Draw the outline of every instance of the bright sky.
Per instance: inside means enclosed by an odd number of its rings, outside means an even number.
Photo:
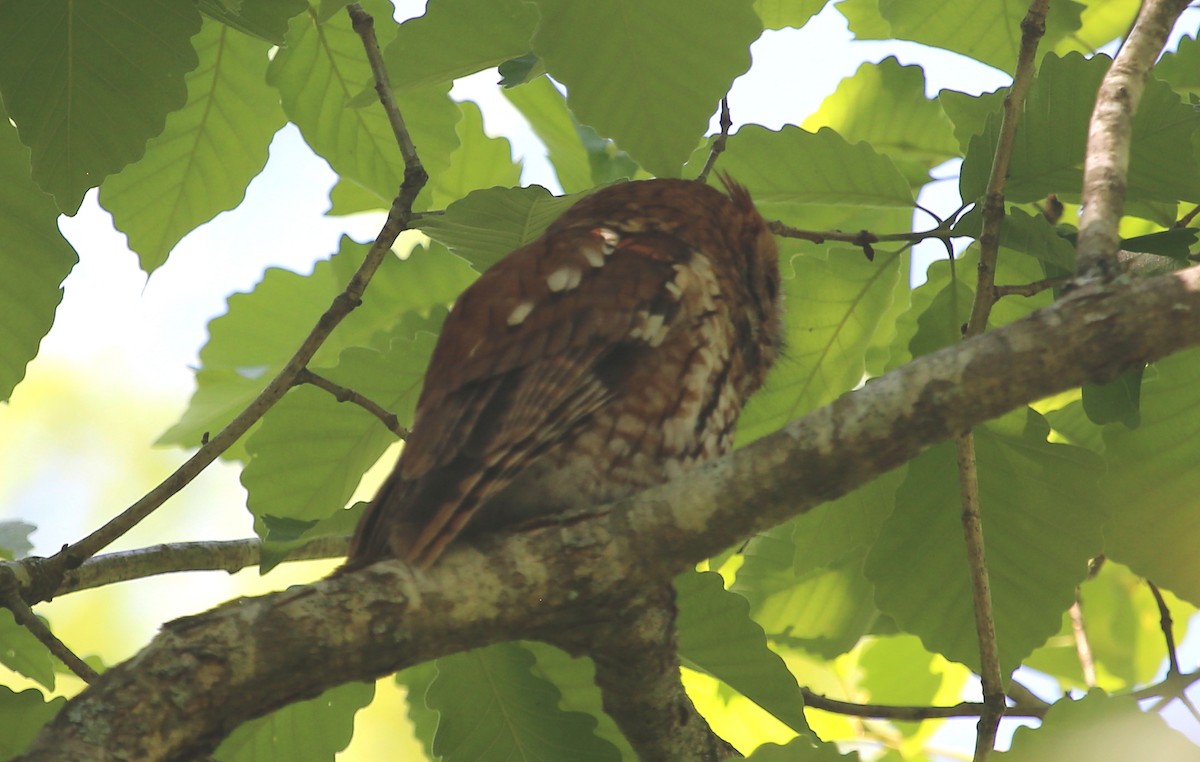
[[[276,135],[267,167],[250,186],[243,204],[184,238],[165,265],[148,279],[91,192],[76,217],[61,219],[62,230],[80,254],[80,263],[65,283],[66,293],[53,329],[9,405],[0,406],[0,424],[13,446],[39,453],[34,463],[10,458],[0,468],[0,494],[6,516],[38,524],[35,553],[48,554],[74,540],[123,507],[185,456],[177,451],[146,453],[145,474],[126,485],[127,453],[105,461],[104,446],[82,449],[97,436],[94,419],[101,413],[101,437],[135,438],[132,448],[145,447],[180,414],[193,389],[191,368],[206,337],[206,322],[223,312],[227,295],[252,288],[266,267],[277,266],[303,272],[335,250],[342,233],[367,241],[377,232],[381,215],[324,218],[334,174],[305,145],[293,126]],[[864,61],[876,62],[890,55],[924,66],[930,95],[945,87],[976,94],[1008,84],[1010,76],[957,55],[902,42],[853,42],[839,13],[828,8],[802,30],[769,31],[753,46],[754,69],[736,82],[729,98],[735,126],[752,122],[773,128],[799,123]],[[212,468],[184,495],[170,503],[122,547],[133,547],[153,541],[242,537],[252,534],[235,468]],[[459,81],[452,95],[480,103],[488,132],[510,138],[516,155],[525,160],[524,182],[554,186],[550,167],[528,127],[496,89],[494,70]],[[197,582],[144,583],[148,595],[159,590],[173,602],[124,632],[127,651],[143,641],[161,617],[193,612],[233,595],[228,584],[209,577]],[[150,402],[138,420],[103,418],[104,406],[144,396]],[[956,184],[946,183],[920,200],[938,213],[958,207]],[[400,0],[399,18],[422,13],[424,3]],[[1191,10],[1179,28],[1194,30],[1200,25],[1200,10]],[[42,441],[41,427],[53,415],[55,442]],[[97,498],[96,481],[107,484]]]

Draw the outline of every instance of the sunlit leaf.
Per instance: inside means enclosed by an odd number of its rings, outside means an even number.
[[[0,271],[5,274],[0,280],[0,400],[7,400],[16,386],[25,376],[26,366],[36,355],[42,339],[50,329],[63,294],[61,284],[79,259],[57,227],[58,210],[52,198],[41,191],[29,178],[29,152],[19,141],[0,103],[0,176],[6,178],[0,184]]]
[[[272,91],[264,82],[269,46],[209,20],[194,41],[201,64],[187,76],[188,104],[168,117],[164,131],[147,144],[145,156],[105,182],[100,193],[101,204],[113,214],[115,225],[128,236],[130,248],[139,254],[142,268],[149,273],[165,262],[170,251],[183,236],[221,212],[235,207],[242,201],[249,181],[263,169],[272,135],[286,122]]]
[[[642,166],[658,176],[679,176],[681,167],[705,133],[709,119],[735,78],[750,68],[749,45],[760,35],[763,25],[748,3],[704,0],[683,4],[670,0],[599,0],[582,4],[569,0],[536,0],[542,19],[532,45],[553,78],[567,86],[569,106],[580,122],[594,127],[601,135],[614,139]]]
[[[0,85],[8,115],[16,124],[22,142],[32,150],[32,176],[41,188],[54,196],[61,211],[74,215],[87,190],[142,156],[148,139],[162,132],[167,114],[183,106],[187,96],[183,75],[198,64],[190,39],[200,29],[201,17],[194,4],[138,0],[75,3],[64,0],[49,0],[35,3],[9,2],[0,4]]]
[[[1088,560],[1100,552],[1106,512],[1097,508],[1097,481],[1103,469],[1098,458],[1088,450],[1046,442],[1047,426],[1035,412],[1018,411],[974,430],[980,502],[1001,670],[1006,674],[1058,629],[1062,613],[1073,603],[1075,587],[1086,577]],[[896,510],[884,523],[866,565],[866,575],[876,586],[875,602],[905,630],[920,637],[926,648],[979,670],[979,658],[961,515],[962,511],[954,444],[944,442],[909,463],[907,478],[896,494]]]
[[[374,683],[350,682],[329,690],[316,698],[290,704],[270,714],[242,724],[227,737],[213,755],[219,762],[261,762],[284,759],[300,762],[326,762],[348,745],[353,735],[355,713],[371,702],[375,692]]]
[[[568,757],[573,760],[621,760],[617,748],[595,735],[595,719],[584,713],[564,710],[559,707],[561,695],[553,684],[532,674],[535,659],[528,650],[516,643],[507,643],[438,659],[438,674],[426,693],[426,705],[439,712],[439,723],[432,747],[435,755],[448,762],[488,759],[520,759],[529,762],[554,762]]]

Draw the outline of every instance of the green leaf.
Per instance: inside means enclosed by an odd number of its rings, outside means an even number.
[[[139,254],[142,269],[149,273],[164,263],[173,247],[194,228],[241,203],[250,180],[264,168],[272,136],[286,121],[273,92],[264,82],[269,46],[209,20],[194,41],[201,64],[186,77],[189,98],[185,107],[169,116],[162,134],[148,142],[144,157],[104,182],[100,192],[100,203],[113,214],[115,226],[127,235],[130,248]]]
[[[229,298],[227,313],[209,323],[210,338],[200,353],[201,368],[197,373],[197,388],[182,419],[161,436],[160,443],[195,447],[204,432],[218,431],[250,402],[284,365],[363,260],[369,247],[344,238],[338,253],[328,261],[318,263],[311,274],[303,275],[271,267],[252,292],[235,294]],[[313,367],[333,366],[341,352],[349,346],[374,346],[385,349],[399,318],[408,312],[428,314],[432,309],[450,304],[476,275],[464,262],[439,247],[431,249],[415,248],[406,260],[386,256],[364,297],[363,304],[344,320],[313,358]],[[244,453],[235,449],[229,457],[241,457]]]
[[[1140,389],[1144,372],[1141,367],[1122,374],[1115,380],[1105,384],[1085,384],[1082,388],[1082,405],[1089,419],[1098,425],[1119,422],[1130,428],[1136,428],[1140,423]]]
[[[896,343],[906,344],[912,357],[921,356],[959,342],[974,298],[975,274],[978,260],[978,246],[973,245],[952,263],[947,260],[938,260],[928,268],[926,282],[913,291],[911,308],[898,319]],[[1035,281],[1043,277],[1042,263],[1033,258],[1002,247],[996,267],[996,281],[1005,284],[1021,284]],[[1031,297],[1012,297],[999,300],[992,309],[989,319],[990,326],[1006,325],[1054,301],[1051,292],[1045,291]],[[903,353],[894,350],[893,355],[902,359]],[[897,366],[891,363],[889,370]]]
[[[794,568],[797,578],[817,570],[833,566],[851,558],[863,559],[876,538],[880,527],[895,506],[895,493],[904,478],[904,468],[899,468],[887,473],[835,500],[823,503],[793,520]]]
[[[527,53],[539,18],[537,7],[522,0],[441,0],[428,5],[424,15],[405,22],[383,52],[392,86],[400,90],[444,83],[492,67]]]
[[[241,3],[227,3],[220,0],[199,0],[197,6],[202,13],[225,26],[275,45],[284,45],[289,19],[301,12],[307,6],[305,0],[257,0]]]
[[[48,649],[28,630],[17,623],[9,610],[4,609],[0,611],[0,664],[37,682],[49,690],[53,690],[55,686],[55,674],[54,661]]]
[[[1120,248],[1128,251],[1148,253],[1170,258],[1184,264],[1190,264],[1191,247],[1197,243],[1198,232],[1192,228],[1175,228],[1159,232],[1125,239],[1121,241]]]
[[[503,138],[492,138],[485,133],[482,115],[477,104],[470,101],[459,102],[463,117],[456,127],[460,147],[451,155],[450,165],[445,172],[431,179],[432,202],[435,207],[444,207],[473,191],[498,186],[514,186],[520,181],[521,166],[513,161],[509,141]]]
[[[249,459],[240,479],[248,494],[248,507],[255,516],[271,516],[311,522],[333,516],[345,506],[365,472],[395,440],[395,435],[370,413],[357,406],[338,402],[329,392],[309,385],[292,389],[265,417],[245,445]],[[336,367],[315,372],[343,386],[355,390],[396,415],[403,426],[410,426],[424,373],[435,342],[433,333],[419,333],[413,338],[395,337],[387,353],[360,347],[347,348]]]
[[[1082,584],[1079,595],[1088,642],[1096,670],[1098,686],[1109,691],[1123,690],[1151,682],[1159,672],[1163,661],[1163,638],[1158,607],[1144,580],[1116,562],[1109,560],[1102,564],[1099,573]],[[1070,616],[1065,613],[1060,631],[1026,660],[1024,665],[1056,677],[1067,688],[1086,689],[1087,685],[1081,670],[1077,645]],[[1175,621],[1177,642],[1183,641],[1184,631],[1194,609],[1165,591]]]
[[[833,248],[818,254],[800,254],[787,259],[796,275],[784,279],[785,304],[794,305],[785,318],[787,355],[770,374],[765,388],[751,399],[738,423],[738,444],[749,443],[860,384],[865,368],[865,356],[879,325],[878,320],[887,312],[895,295],[894,285],[902,275],[899,266],[902,258],[894,253],[869,263],[859,250]]]
[[[988,116],[1000,113],[1003,101],[1007,94],[1009,88],[1001,88],[993,92],[973,95],[947,89],[939,92],[938,100],[946,114],[954,124],[954,134],[963,155],[968,150],[971,138],[982,133],[987,125]]]
[[[357,711],[371,703],[375,692],[375,683],[350,682],[329,690],[316,698],[291,704],[270,714],[239,725],[221,744],[213,755],[221,762],[266,762],[285,759],[291,762],[327,762],[348,746],[354,732],[354,718]]]
[[[467,261],[477,270],[482,271],[515,249],[535,239],[556,219],[578,200],[578,196],[555,197],[539,185],[525,188],[495,188],[473,192],[465,198],[450,205],[443,214],[419,218],[417,224],[422,231]]]
[[[747,762],[851,762],[858,762],[862,758],[856,753],[841,754],[836,745],[829,743],[817,743],[804,736],[798,736],[785,745],[767,743],[760,746],[747,758]]]
[[[37,526],[20,520],[2,520],[0,524],[0,559],[11,560],[23,558],[34,548],[29,539],[29,535],[36,530]]]
[[[142,156],[147,140],[162,131],[167,114],[183,106],[187,96],[183,76],[198,64],[190,39],[200,28],[201,18],[193,3],[132,0],[76,3],[65,0],[47,0],[35,3],[11,2],[0,4],[0,87],[9,116],[17,126],[21,141],[32,151],[32,176],[40,187],[54,196],[60,210],[74,215],[87,190]]]
[[[801,124],[804,129],[814,131],[822,127],[831,128],[851,143],[865,141],[875,150],[891,158],[914,186],[928,181],[928,170],[960,153],[950,122],[937,101],[926,99],[923,69],[918,66],[903,66],[892,56],[878,63],[863,63],[853,76],[842,80],[836,91],[825,99],[819,108]]]
[[[372,93],[374,79],[365,57],[361,38],[352,30],[347,14],[337,13],[325,21],[313,6],[290,21],[287,47],[280,49],[268,67],[267,82],[278,89],[285,114],[298,126],[308,145],[328,162],[341,179],[353,181],[373,193],[389,207],[403,178],[404,164],[388,118]],[[395,98],[427,172],[434,178],[444,172],[458,143],[454,128],[462,113],[449,96],[449,81],[420,88],[395,91]],[[391,19],[391,4],[376,0],[363,3],[375,19]],[[418,201],[428,198],[428,189]]]
[[[545,74],[545,68],[543,62],[533,53],[526,54],[506,61],[497,66],[497,71],[501,78],[498,84],[504,88],[508,89],[533,80]]]
[[[0,734],[0,760],[7,761],[21,754],[33,740],[44,725],[50,721],[67,702],[66,698],[59,697],[47,702],[42,693],[35,689],[27,689],[17,694],[8,687],[0,685],[0,715],[5,719],[5,731]]]
[[[801,28],[826,5],[827,0],[754,0],[754,9],[759,16],[765,29],[782,29],[788,27]]]
[[[1019,208],[1010,206],[1002,222],[999,235],[999,244],[1004,248],[1023,253],[1072,272],[1075,266],[1075,250],[1072,241],[1065,238],[1040,214],[1032,215]],[[982,208],[978,204],[959,219],[954,228],[954,233],[979,238],[982,232]]]
[[[783,219],[796,225],[792,218],[807,206],[847,205],[873,207],[912,208],[913,196],[909,183],[890,158],[883,156],[866,143],[851,143],[828,127],[813,133],[791,126],[775,131],[749,124],[730,137],[720,163],[721,169],[749,188],[759,210],[765,217]]]
[[[1195,467],[1195,441],[1200,432],[1200,351],[1190,349],[1155,363],[1141,386],[1141,424],[1135,431],[1122,426],[1109,426],[1104,430],[1105,458],[1109,470],[1102,483],[1102,509],[1114,511],[1106,531],[1105,554],[1192,603],[1200,603],[1200,581],[1194,573],[1195,549],[1200,538],[1200,474]]]
[[[1080,20],[1080,28],[1061,38],[1053,47],[1053,52],[1061,56],[1073,51],[1090,55],[1107,44],[1126,35],[1129,31],[1141,5],[1140,0],[1082,0],[1083,10]]]
[[[847,21],[849,29],[855,40],[883,40],[892,38],[891,27],[888,21],[881,16],[878,0],[841,0],[834,5]]]
[[[262,540],[260,555],[259,572],[264,575],[291,556],[292,552],[318,538],[333,537],[347,537],[353,534],[367,503],[359,502],[345,510],[336,511],[329,517],[315,522],[269,516],[256,517],[255,530]]]
[[[531,128],[546,147],[549,159],[554,168],[561,187],[568,194],[588,189],[593,185],[588,154],[581,141],[577,124],[567,107],[565,98],[547,77],[539,77],[520,86],[504,89],[503,94],[530,124]]]
[[[1175,51],[1164,54],[1153,70],[1154,77],[1167,83],[1178,93],[1200,96],[1200,41],[1194,35],[1181,38]]]
[[[1183,735],[1169,727],[1161,717],[1154,713],[1142,711],[1133,697],[1111,697],[1096,688],[1080,700],[1064,699],[1054,702],[1037,730],[1023,726],[1016,730],[1010,750],[996,755],[1002,762],[1061,762],[1065,760],[1185,760],[1197,757],[1197,747]]]
[[[60,286],[78,260],[78,256],[58,229],[58,211],[52,199],[41,191],[29,178],[29,152],[19,141],[0,103],[0,175],[6,179],[0,183],[0,271],[5,274],[0,280],[0,400],[7,400],[16,386],[24,377],[27,364],[36,356],[41,340],[51,328],[63,291]]]
[[[921,646],[919,639],[906,635],[873,639],[864,649],[859,660],[859,666],[864,673],[861,684],[867,691],[872,703],[902,705],[931,705],[942,683],[943,675],[933,671],[934,657]]]
[[[761,34],[762,24],[748,2],[704,0],[683,4],[670,0],[600,0],[584,3],[567,0],[536,0],[543,19],[532,42],[534,52],[545,62],[548,73],[567,87],[569,106],[580,122],[594,127],[601,135],[612,138],[642,166],[657,176],[676,176],[707,130],[709,119],[735,78],[750,68],[749,45]]]
[[[1032,86],[1016,133],[1005,192],[1008,202],[1038,201],[1049,193],[1057,193],[1067,200],[1078,201],[1089,118],[1094,104],[1095,93],[1111,61],[1103,55],[1088,59],[1074,52],[1062,58],[1047,56]],[[1127,198],[1143,202],[1175,202],[1179,200],[1200,200],[1200,167],[1192,150],[1180,151],[1179,146],[1189,146],[1200,124],[1200,115],[1165,84],[1151,77],[1133,121],[1133,142],[1131,146]],[[961,170],[960,191],[964,200],[978,199],[984,192],[999,129],[998,113],[992,115],[984,132],[972,140]]]
[[[890,25],[891,36],[949,50],[975,59],[1011,74],[1015,67],[1021,38],[1020,24],[1027,11],[1026,5],[1005,0],[981,0],[968,4],[947,4],[937,0],[878,0],[879,12]],[[1081,3],[1068,1],[1051,3],[1046,18],[1046,28],[1041,50],[1045,51],[1062,37],[1080,28]]]
[[[862,575],[862,556],[845,556],[837,561],[799,576],[794,572],[798,561],[793,540],[793,525],[785,524],[752,539],[743,551],[744,560],[731,589],[749,600],[753,617],[775,643],[801,648],[807,652],[831,659],[850,650],[868,630],[877,615],[871,585]]]
[[[1073,602],[1076,586],[1086,577],[1088,560],[1100,553],[1105,512],[1097,509],[1098,493],[1096,482],[1103,469],[1097,456],[1081,448],[1046,442],[1048,428],[1040,415],[1030,410],[1015,412],[974,430],[980,501],[1001,669],[1005,676],[1058,629],[1061,615]],[[961,502],[954,445],[944,442],[910,462],[907,478],[896,494],[896,511],[884,523],[864,569],[876,587],[876,604],[905,630],[920,637],[926,648],[979,671],[979,658],[961,517]]]
[[[749,606],[745,598],[724,588],[721,576],[713,572],[688,572],[674,579],[678,612],[677,625],[680,657],[684,666],[716,678],[743,694],[797,733],[812,734],[803,711],[804,703],[796,680],[780,657],[768,648],[763,629],[750,618]]]
[[[558,706],[565,712],[581,712],[592,716],[596,721],[595,734],[618,749],[624,762],[637,762],[638,758],[626,739],[610,716],[604,711],[600,692],[595,682],[595,666],[590,658],[574,658],[557,648],[538,642],[521,642],[535,656],[536,663],[531,671],[535,677],[552,682],[562,695]]]
[[[432,752],[446,762],[492,759],[519,759],[526,762],[572,760],[620,760],[620,754],[614,746],[594,735],[595,719],[586,714],[559,708],[560,693],[553,684],[532,674],[535,659],[528,649],[517,643],[506,643],[438,659],[438,675],[426,693],[426,704],[440,714]]]
[[[431,748],[438,724],[438,713],[426,706],[425,697],[429,687],[436,678],[438,671],[436,661],[428,661],[408,668],[395,675],[396,683],[404,687],[406,691],[407,715],[413,726],[414,734],[423,747],[426,755],[430,759],[435,759]]]

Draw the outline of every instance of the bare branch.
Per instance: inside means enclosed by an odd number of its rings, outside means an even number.
[[[999,248],[999,235],[1004,216],[1004,191],[1017,127],[1034,74],[1037,48],[1044,33],[1049,0],[1033,0],[1021,25],[1022,36],[1013,82],[1004,100],[999,135],[984,198],[976,293],[965,331],[966,339],[984,333],[996,296],[994,278]],[[957,437],[955,441],[962,498],[962,518],[979,644],[984,712],[979,719],[974,757],[975,762],[983,762],[994,747],[999,722],[1005,711],[1003,679],[1000,668],[979,501],[978,479],[973,433],[968,430]]]
[[[1118,226],[1123,213],[1132,134],[1132,121],[1151,70],[1175,22],[1188,5],[1190,0],[1144,0],[1136,22],[1101,84],[1090,121],[1084,168],[1080,229],[1077,240],[1077,274],[1081,280],[1107,280],[1116,276],[1120,270],[1117,258],[1120,240]]]
[[[37,617],[21,597],[15,586],[8,586],[3,595],[3,605],[11,611],[16,622],[28,630],[77,676],[86,682],[91,683],[99,676],[97,672],[70,649]]]
[[[395,415],[378,404],[358,392],[338,384],[306,368],[297,375],[296,384],[310,384],[326,391],[333,395],[338,402],[350,402],[362,408],[380,420],[386,427],[400,438],[405,440],[409,435],[409,431],[401,425]]]
[[[1030,297],[1051,289],[1063,287],[1073,279],[1069,277],[1063,277],[1049,278],[1025,284],[1009,285],[997,285],[993,286],[994,300],[1010,295]]]
[[[1085,684],[1089,688],[1095,687],[1097,683],[1095,665],[1085,628],[1081,603],[1077,596],[1069,611],[1073,637]]]
[[[1147,584],[1156,602],[1160,616],[1160,627],[1164,637],[1169,663],[1169,674],[1180,674],[1176,645],[1173,631],[1173,622],[1169,608],[1159,588],[1151,581],[1147,579]]]
[[[224,571],[231,574],[259,563],[261,554],[261,540],[253,539],[162,544],[140,549],[99,555],[85,562],[79,567],[67,572],[60,587],[54,591],[55,596],[63,595],[112,584],[164,574],[193,571]],[[346,537],[322,537],[311,541],[289,553],[288,561],[338,558],[345,555],[348,543]]]
[[[849,716],[914,722],[932,719],[959,717],[980,717],[986,710],[984,703],[964,702],[951,706],[906,706],[852,703],[829,698],[813,692],[806,688],[801,688],[806,707]],[[1044,717],[1050,706],[1044,704],[1018,705],[1006,709],[1006,716],[1040,718]]]
[[[1036,52],[1041,38],[1045,32],[1045,21],[1049,0],[1033,0],[1025,17],[1021,23],[1022,37],[1013,83],[1004,99],[999,135],[983,203],[980,241],[980,257],[976,295],[966,333],[969,338],[985,330],[993,301],[994,276],[999,247],[999,232],[1005,215],[1004,202],[1004,189],[1013,150],[1015,134],[1034,73]]]
[[[208,751],[237,723],[349,680],[366,680],[455,651],[520,638],[550,640],[565,628],[615,617],[629,598],[661,586],[697,561],[848,491],[916,456],[927,447],[1024,403],[1122,372],[1200,343],[1200,271],[1198,267],[1109,289],[1099,284],[1078,288],[1051,306],[978,337],[919,358],[775,433],[673,482],[630,499],[522,532],[454,546],[434,569],[416,576],[402,562],[388,561],[311,585],[226,604],[211,612],[174,622],[132,661],[111,668],[48,724],[24,759],[85,761],[119,755],[146,760],[177,759]]]
[[[417,152],[401,113],[394,99],[384,60],[374,30],[374,20],[358,2],[346,5],[347,12],[351,19],[353,28],[362,39],[365,52],[374,77],[376,92],[385,111],[407,169],[420,169],[423,174]],[[411,215],[411,202],[409,208]]]
[[[962,520],[974,609],[975,622],[979,645],[984,712],[979,717],[974,762],[983,762],[994,745],[999,722],[1005,711],[1003,678],[1000,668],[990,585],[987,569],[982,519],[980,512],[977,465],[973,436],[969,433],[957,437],[955,442],[962,503]]]

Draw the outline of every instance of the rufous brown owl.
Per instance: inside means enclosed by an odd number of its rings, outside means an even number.
[[[524,519],[609,502],[663,482],[730,449],[735,424],[744,402],[762,383],[779,350],[781,335],[778,253],[774,240],[743,186],[722,177],[728,195],[697,181],[660,179],[622,183],[601,189],[575,204],[533,242],[505,256],[463,292],[447,318],[430,361],[411,432],[396,466],[363,516],[351,545],[349,567],[361,566],[384,557],[400,557],[419,567],[429,567],[461,532],[508,525]]]

